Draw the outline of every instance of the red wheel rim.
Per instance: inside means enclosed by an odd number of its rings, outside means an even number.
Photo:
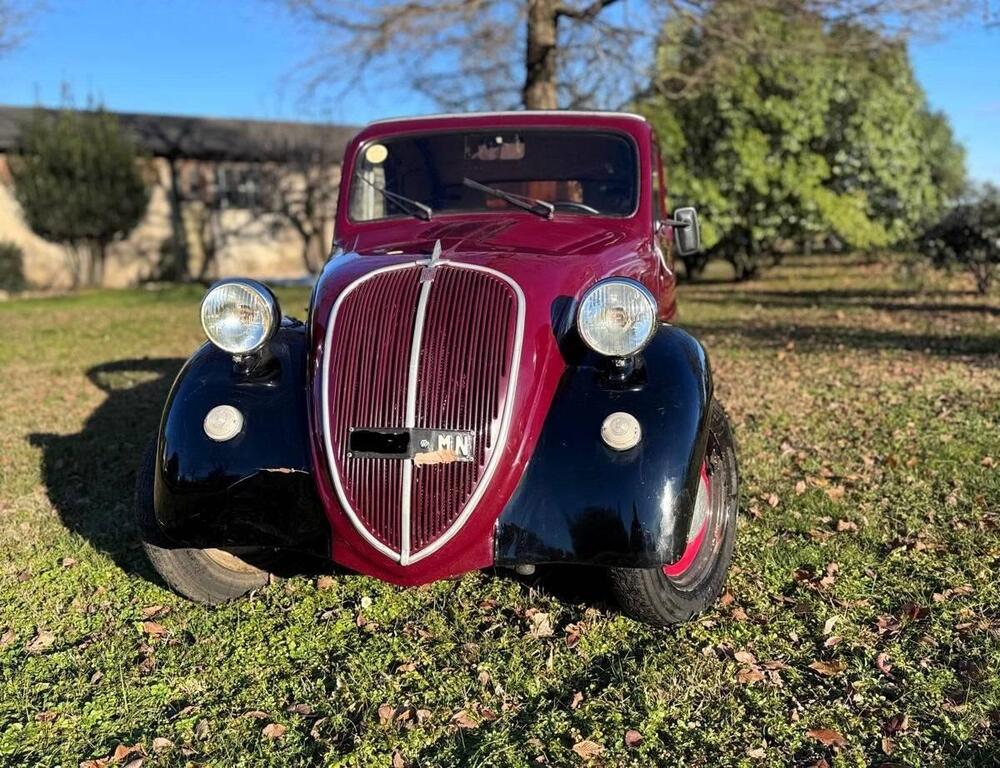
[[[676,580],[682,578],[697,560],[708,537],[708,532],[712,518],[712,503],[710,479],[707,472],[707,464],[703,463],[701,470],[699,490],[696,500],[696,506],[695,515],[692,520],[692,530],[697,523],[697,528],[694,536],[689,536],[688,542],[680,559],[674,563],[662,566],[663,574]],[[701,517],[700,523],[696,518]]]

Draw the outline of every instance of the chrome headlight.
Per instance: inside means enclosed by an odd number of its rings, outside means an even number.
[[[648,344],[656,330],[656,303],[654,297],[642,284],[627,278],[609,278],[596,284],[585,293],[577,311],[577,329],[582,340],[592,349],[600,354],[613,357],[626,357],[636,354]]]
[[[208,340],[224,351],[234,355],[245,355],[255,352],[265,345],[274,334],[280,322],[280,309],[273,293],[262,284],[252,280],[225,280],[212,287],[201,304],[201,321]]]

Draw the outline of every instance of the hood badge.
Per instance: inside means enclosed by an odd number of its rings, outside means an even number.
[[[430,259],[424,266],[420,276],[420,283],[428,283],[433,281],[435,275],[435,271],[441,256],[442,248],[440,238],[435,243]]]

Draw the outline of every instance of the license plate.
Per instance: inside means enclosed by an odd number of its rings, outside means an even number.
[[[475,457],[475,435],[472,431],[419,429],[385,429],[351,428],[349,442],[349,458],[363,458],[412,459],[415,465],[428,465],[432,464],[473,461]]]

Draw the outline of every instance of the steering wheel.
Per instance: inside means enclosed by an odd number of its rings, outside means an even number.
[[[600,214],[600,211],[590,206],[583,203],[572,201],[561,200],[559,201],[552,201],[551,204],[557,209],[573,209],[592,214]]]

